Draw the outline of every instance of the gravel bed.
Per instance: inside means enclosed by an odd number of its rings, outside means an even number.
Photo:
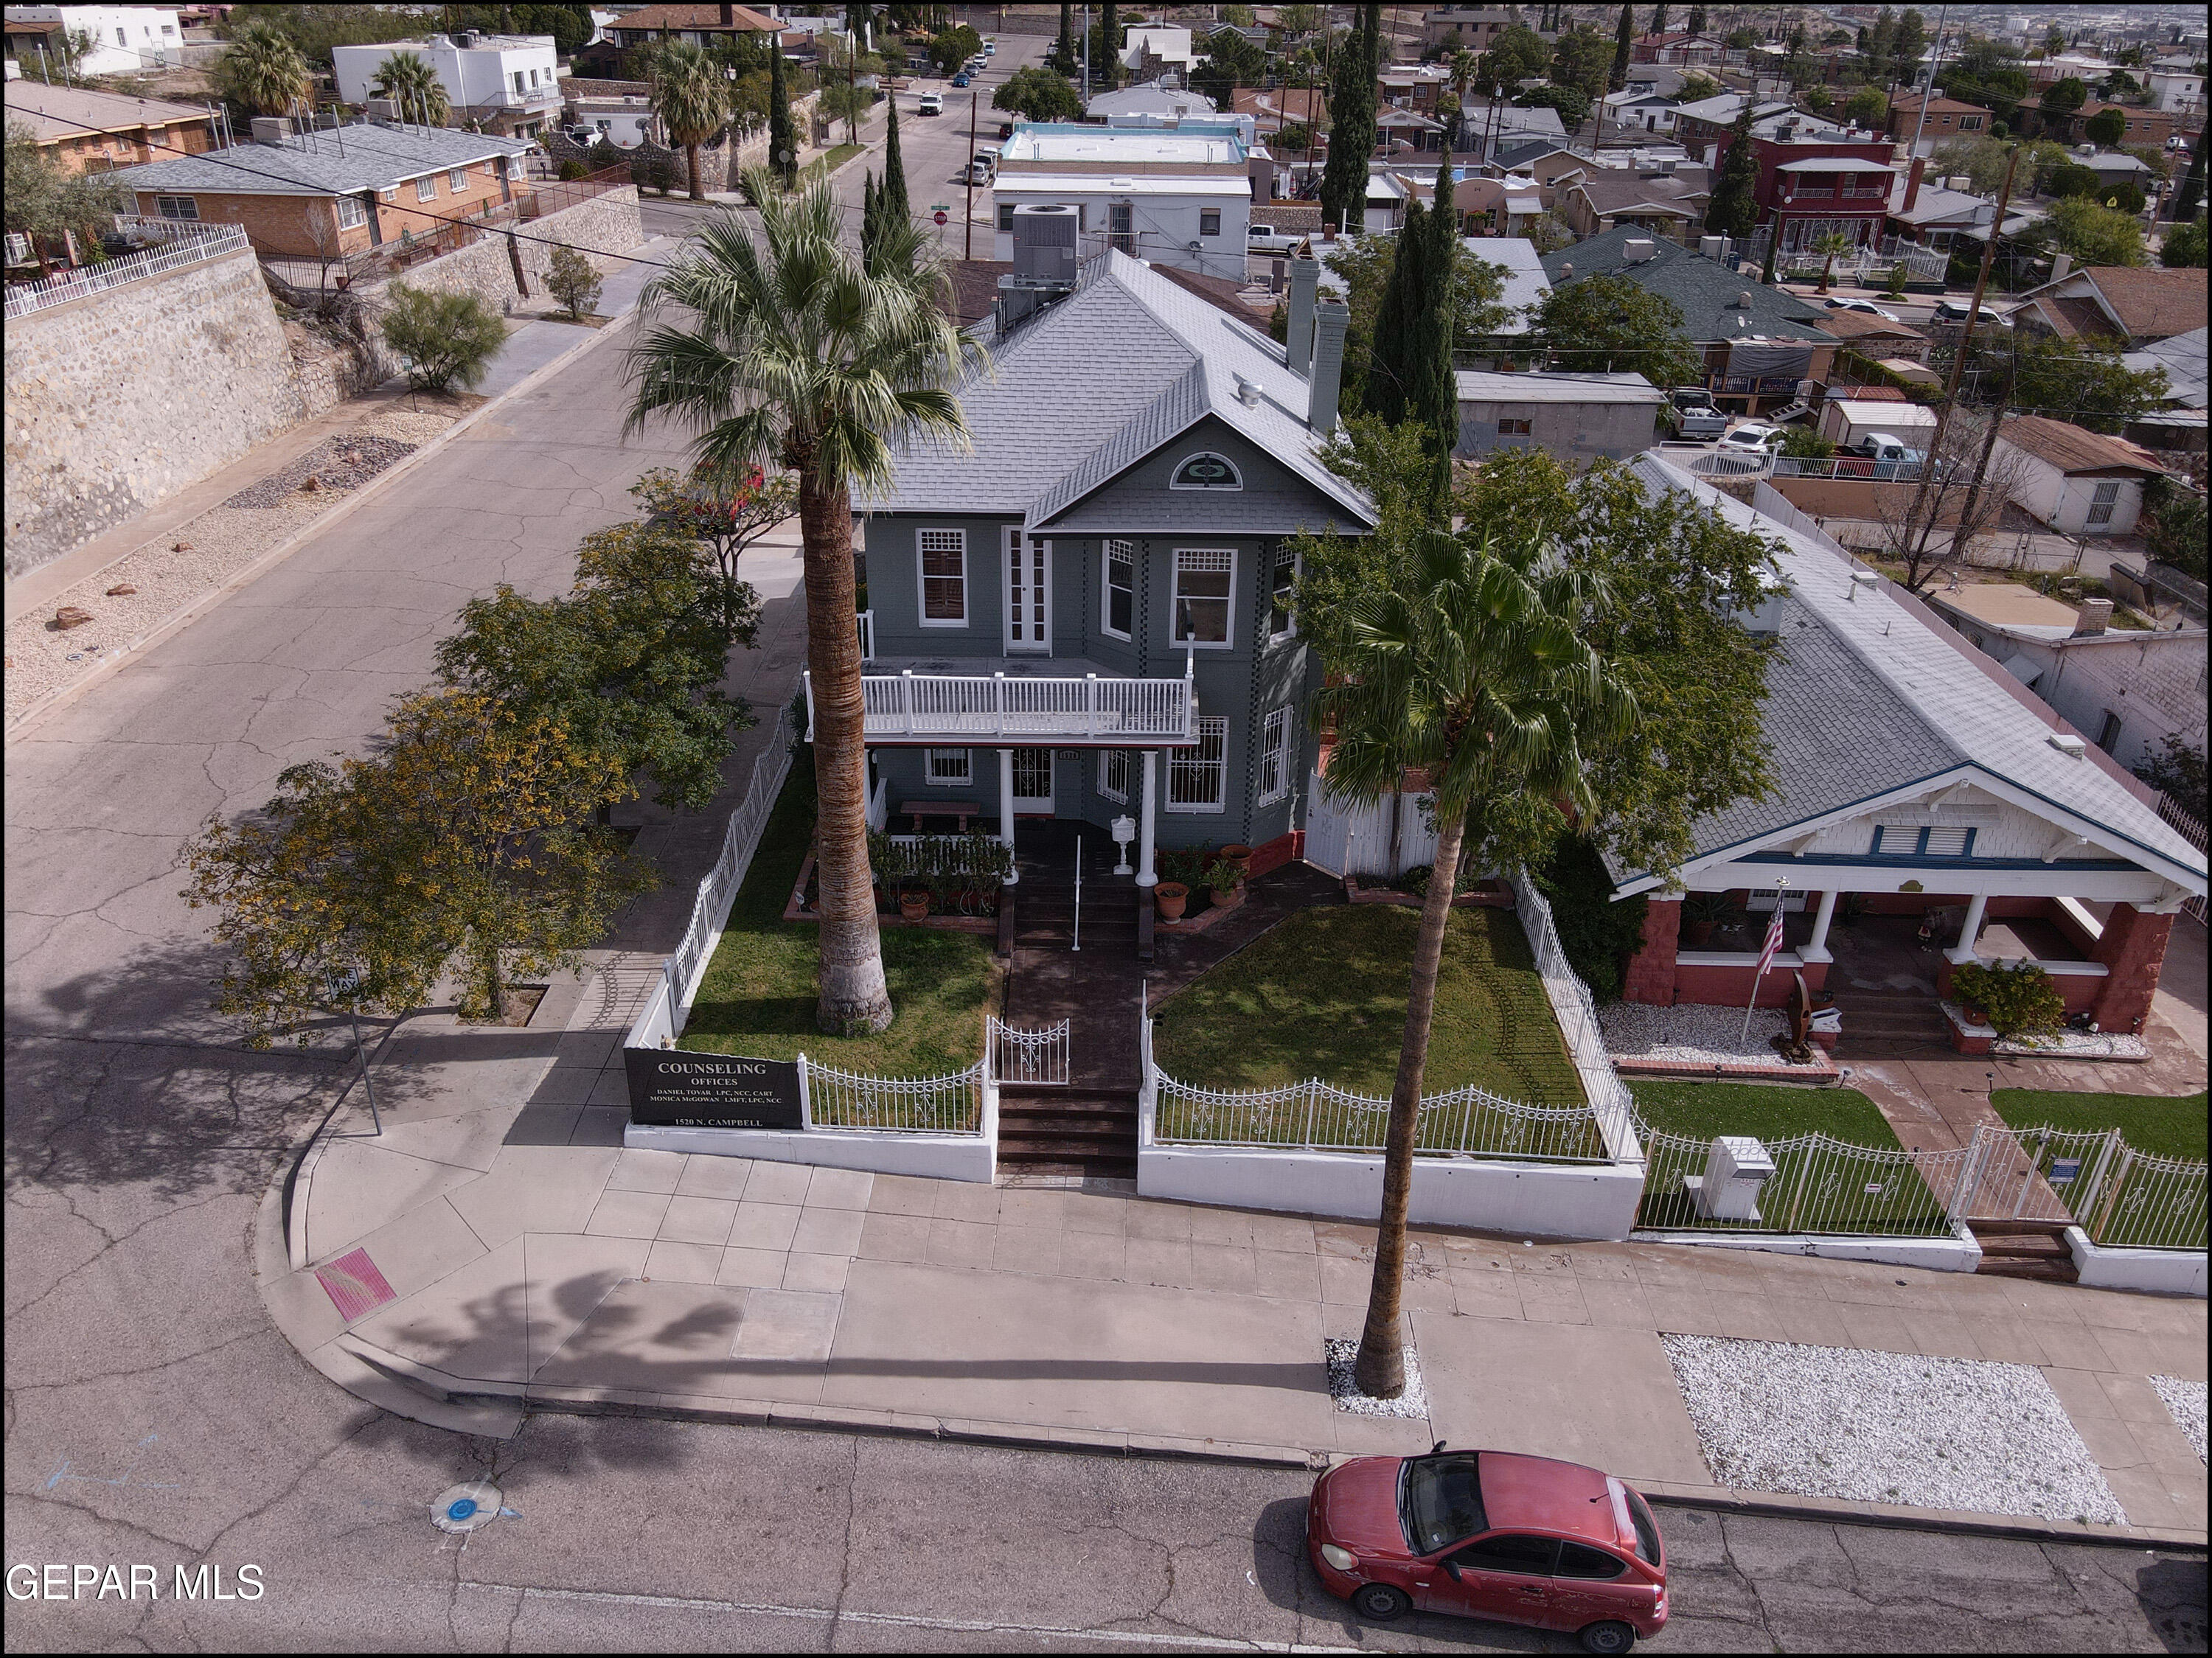
[[[414,450],[415,446],[380,435],[359,433],[328,439],[289,465],[223,501],[224,508],[267,510],[283,506],[300,494],[312,480],[319,487],[310,494],[356,489]]]
[[[1715,1479],[1731,1487],[1942,1509],[2122,1524],[2126,1516],[2049,1383],[2039,1370],[2024,1365],[1678,1334],[1661,1335]]]
[[[2207,1382],[2200,1381],[2193,1382],[2166,1376],[2153,1376],[2148,1379],[2164,1401],[2179,1429],[2192,1445],[2202,1461],[2207,1459]]]
[[[1788,1030],[1787,1014],[1770,1009],[1753,1011],[1747,1038],[1739,1039],[1744,1026],[1744,1010],[1683,1003],[1669,1007],[1623,1002],[1598,1009],[1598,1020],[1608,1048],[1616,1055],[1705,1064],[1750,1061],[1774,1063],[1778,1058],[1771,1040]]]
[[[1357,1338],[1331,1338],[1325,1340],[1329,1388],[1337,1408],[1351,1413],[1367,1417],[1426,1418],[1428,1406],[1414,1348],[1410,1344],[1404,1349],[1405,1391],[1396,1399],[1378,1399],[1360,1392],[1352,1375],[1359,1344]]]

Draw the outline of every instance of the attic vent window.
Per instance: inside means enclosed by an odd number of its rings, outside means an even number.
[[[1171,477],[1170,488],[1179,489],[1242,490],[1241,476],[1232,463],[1217,453],[1202,452],[1189,457],[1178,465]]]

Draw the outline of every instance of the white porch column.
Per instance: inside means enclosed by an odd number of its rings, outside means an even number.
[[[1838,896],[1837,890],[1830,890],[1821,893],[1809,941],[1799,953],[1802,961],[1807,963],[1826,963],[1832,961],[1832,956],[1824,948]]]
[[[1156,768],[1158,751],[1147,749],[1141,750],[1142,790],[1139,866],[1134,883],[1141,888],[1151,888],[1158,883],[1155,865],[1155,837],[1157,800]]]
[[[1001,814],[1001,841],[1012,859],[1014,851],[1013,766],[1013,751],[1010,747],[998,750]],[[1017,866],[1006,876],[1005,885],[1018,884],[1018,872]]]
[[[1977,958],[1975,946],[1984,920],[1987,894],[1976,892],[1971,897],[1957,944],[1945,954],[1954,965],[1962,965]]]

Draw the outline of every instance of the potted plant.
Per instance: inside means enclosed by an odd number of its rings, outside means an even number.
[[[909,888],[902,884],[898,899],[900,915],[907,921],[918,921],[927,918],[930,907],[930,895],[927,887]]]
[[[1208,889],[1209,901],[1214,908],[1224,909],[1238,907],[1244,899],[1245,870],[1224,856],[1215,859],[1206,870],[1204,878]]]
[[[2063,999],[2044,969],[2032,961],[1988,964],[1974,962],[1958,966],[1952,974],[1951,991],[1968,1021],[1992,1028],[2001,1038],[2014,1038],[2057,1028],[2066,1017]]]
[[[1188,887],[1179,881],[1161,881],[1153,887],[1155,900],[1161,920],[1170,923],[1178,921],[1184,914],[1189,894]]]
[[[1692,949],[1705,948],[1718,926],[1729,919],[1734,908],[1724,893],[1692,892],[1683,899],[1681,921],[1683,943]]]
[[[1250,846],[1239,843],[1231,843],[1223,847],[1218,853],[1217,861],[1228,863],[1235,866],[1238,873],[1238,884],[1249,879],[1251,875],[1250,864],[1254,851]]]

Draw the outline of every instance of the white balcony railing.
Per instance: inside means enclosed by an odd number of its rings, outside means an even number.
[[[1080,677],[1048,677],[1006,674],[950,676],[906,671],[864,677],[865,738],[869,743],[939,739],[1003,738],[1024,743],[1077,742],[1178,744],[1192,743],[1195,695],[1188,663],[1185,677],[1173,679],[1125,678],[1087,673]],[[811,675],[806,678],[810,740],[813,724]]]

